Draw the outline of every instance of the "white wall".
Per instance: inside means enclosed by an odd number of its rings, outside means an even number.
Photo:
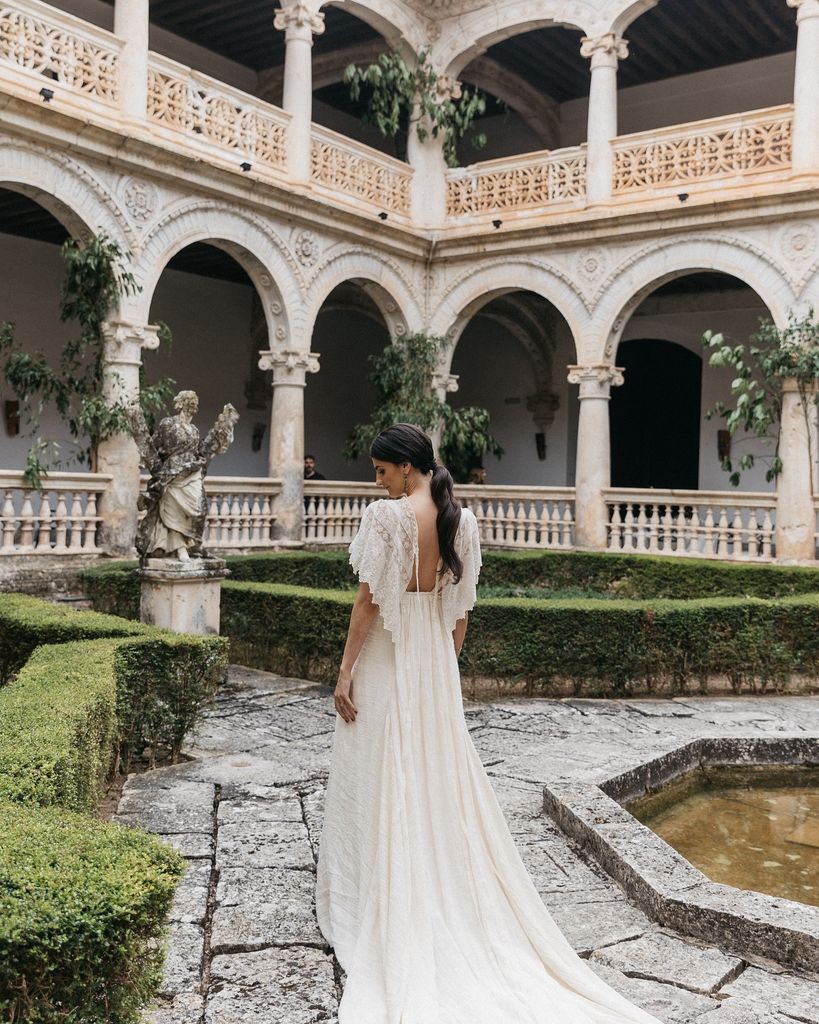
[[[483,458],[489,484],[526,484],[544,486],[564,486],[569,470],[568,447],[573,428],[574,403],[566,378],[565,366],[572,358],[562,344],[555,356],[553,389],[560,402],[555,419],[546,434],[547,456],[544,462],[537,458],[535,435],[538,429],[526,407],[526,398],[537,390],[531,359],[518,340],[500,325],[487,318],[477,316],[466,328],[455,351],[451,372],[459,375],[459,390],[448,399],[455,408],[476,405],[489,409],[491,416],[491,431],[506,452],[500,461],[488,454]]]
[[[368,420],[374,396],[368,378],[372,368],[367,357],[380,353],[389,341],[387,329],[365,314],[351,310],[340,311],[328,308],[318,316],[311,347],[321,355],[319,374],[309,375],[305,397],[305,451],[316,455],[317,469],[329,479],[354,480],[373,480],[372,463],[366,455],[351,463],[341,455],[352,426]]]
[[[702,336],[707,329],[721,332],[734,343],[746,342],[757,329],[760,317],[767,317],[767,309],[753,291],[745,290],[703,294],[699,296],[671,296],[647,299],[630,320],[623,334],[623,340],[654,339],[675,342],[703,357],[701,404],[703,418],[700,437],[699,484],[700,490],[730,490],[728,476],[721,468],[717,452],[717,432],[724,427],[724,421],[716,416],[709,420],[704,420],[705,412],[719,400],[730,401],[731,368],[719,369],[708,366],[708,350],[703,349]],[[766,465],[760,461],[751,471],[743,472],[740,486],[742,491],[772,491],[774,486],[764,480]],[[738,433],[732,440],[732,455],[735,460],[744,452],[762,453],[773,452],[773,447],[764,446],[752,438],[746,443]],[[661,382],[658,386],[674,386],[672,381]]]

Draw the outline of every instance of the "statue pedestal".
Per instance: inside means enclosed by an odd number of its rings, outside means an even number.
[[[137,574],[141,581],[140,617],[142,622],[180,633],[207,634],[218,634],[220,623],[220,584],[228,573],[225,560],[217,558],[191,558],[188,562],[172,558],[149,558]]]

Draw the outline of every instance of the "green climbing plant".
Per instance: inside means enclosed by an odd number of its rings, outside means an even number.
[[[759,329],[746,344],[730,344],[722,333],[706,332],[703,337],[703,345],[710,350],[709,365],[716,367],[730,367],[734,374],[730,401],[719,401],[705,413],[707,420],[716,415],[724,418],[726,428],[732,436],[739,431],[749,434],[748,442],[757,441],[772,448],[772,454],[757,455],[752,451],[745,451],[737,458],[726,457],[721,462],[732,486],[738,486],[743,472],[751,469],[759,457],[767,462],[766,481],[774,480],[783,469],[779,452],[779,439],[782,414],[784,380],[790,379],[796,382],[805,419],[808,425],[811,405],[817,403],[816,385],[819,378],[819,324],[812,309],[801,318],[791,312],[786,326],[780,330],[770,319],[761,319]]]
[[[28,352],[16,338],[13,323],[0,323],[0,357],[6,382],[20,404],[28,435],[33,438],[25,459],[24,474],[29,485],[39,489],[48,471],[75,461],[86,462],[93,471],[96,467],[96,454],[100,442],[117,433],[132,433],[127,417],[127,404],[121,400],[109,401],[103,395],[105,321],[123,297],[136,293],[140,289],[127,265],[131,254],[123,252],[115,241],[103,233],[82,240],[68,239],[63,246],[64,277],[61,290],[60,320],[77,324],[79,334],[67,342],[53,362],[41,351]],[[171,397],[173,381],[167,378],[149,386],[141,381],[140,402],[147,419],[152,422]],[[47,406],[53,406],[73,439],[67,446],[40,434],[41,417]],[[166,325],[160,325],[160,340],[170,344],[170,333]]]
[[[379,354],[371,358],[373,370],[369,378],[376,395],[370,420],[353,428],[344,450],[345,457],[352,460],[368,452],[371,442],[380,431],[397,422],[411,422],[428,431],[442,429],[441,458],[458,481],[465,481],[471,466],[488,452],[500,458],[505,453],[490,432],[490,413],[482,407],[454,408],[436,395],[432,381],[447,339],[424,333],[410,335],[397,337]]]
[[[457,145],[470,131],[476,119],[486,112],[486,97],[478,90],[466,88],[439,75],[432,64],[428,47],[419,52],[415,65],[409,65],[397,50],[381,54],[376,61],[365,67],[352,64],[347,67],[344,78],[349,87],[352,100],[358,102],[364,93],[367,103],[363,119],[377,128],[383,136],[401,141],[414,129],[421,143],[429,137],[443,136],[444,157],[449,166],[458,166]],[[476,133],[470,138],[476,150],[486,145],[486,134]]]

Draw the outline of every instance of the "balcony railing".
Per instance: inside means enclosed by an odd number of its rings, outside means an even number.
[[[331,193],[338,193],[384,212],[410,216],[410,184],[413,171],[408,165],[319,125],[312,126],[311,153],[311,176],[313,184]]]
[[[112,34],[36,0],[15,0],[0,6],[0,65],[4,65],[4,74],[15,76],[18,84],[36,95],[43,86],[64,90],[86,102],[115,109],[120,99],[119,78],[119,63],[123,42]]]
[[[609,514],[608,551],[630,552],[738,560],[769,561],[773,557],[776,495],[768,493],[745,493],[655,490],[648,491],[623,488],[613,488],[604,492]]]
[[[222,476],[209,476],[204,480],[208,499],[208,517],[205,526],[204,544],[209,550],[228,551],[248,551],[255,548],[272,548],[275,544],[273,537],[273,525],[276,521],[276,497],[282,489],[281,480],[256,477]]]
[[[43,555],[93,555],[99,553],[97,534],[101,518],[98,513],[99,499],[111,480],[110,476],[86,473],[49,473],[42,493],[31,488],[21,473],[14,471],[0,471],[0,555],[38,554]]]
[[[235,157],[237,167],[244,161],[258,168],[286,171],[286,136],[290,116],[280,109],[162,56],[152,53],[150,57],[148,89],[148,117],[153,125],[184,135],[196,148],[212,147],[221,155],[229,154]]]
[[[618,138],[614,142],[614,172],[613,191],[616,196],[668,188],[673,188],[781,172],[791,167],[793,104],[648,131]]]
[[[543,488],[459,485],[455,488],[456,498],[471,509],[478,520],[483,545],[490,548],[572,548],[574,541],[574,490],[570,488]],[[373,484],[346,482],[316,482],[305,482],[305,505],[304,538],[306,544],[344,545],[349,543],[355,535],[365,508],[372,501],[385,496],[384,491]]]
[[[526,154],[513,158],[482,162],[466,168],[447,171],[447,214],[453,217],[546,208],[584,199],[586,190],[586,147]]]

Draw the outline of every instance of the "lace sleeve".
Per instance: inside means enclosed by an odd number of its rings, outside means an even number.
[[[379,609],[385,627],[395,638],[400,622],[400,598],[408,583],[411,572],[412,540],[406,521],[397,508],[398,502],[382,499],[373,502],[365,509],[358,532],[350,546],[350,562],[360,581],[367,584]]]
[[[456,548],[462,560],[463,568],[461,579],[457,584],[453,583],[451,573],[445,581],[442,592],[443,618],[446,629],[452,632],[458,620],[464,617],[475,605],[477,594],[477,584],[482,564],[477,520],[470,509],[463,508],[456,536]]]

